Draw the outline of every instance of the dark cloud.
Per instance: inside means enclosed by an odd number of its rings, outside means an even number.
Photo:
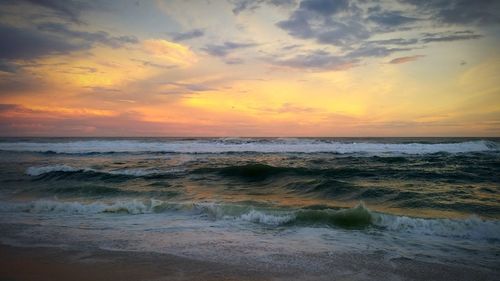
[[[1,60],[0,58],[0,72],[14,73],[18,71],[18,66],[6,60]]]
[[[244,60],[240,58],[227,58],[223,61],[227,64],[232,65],[243,64],[244,62]]]
[[[227,41],[222,44],[210,44],[206,45],[203,49],[204,50],[211,55],[219,57],[224,57],[228,55],[230,53],[236,50],[241,49],[257,46],[257,44],[253,43],[244,43]]]
[[[461,31],[456,31],[453,33],[458,34],[474,34],[475,32],[471,30],[463,30]]]
[[[369,38],[371,35],[364,25],[361,24],[357,21],[348,21],[346,22],[332,22],[328,25],[328,29],[323,31],[317,32],[316,38],[319,43],[325,44],[329,44],[339,46],[346,46],[358,43],[363,40]]]
[[[276,25],[282,29],[288,32],[288,34],[294,37],[305,39],[313,38],[315,35],[315,33],[309,24],[309,14],[300,10],[297,10],[291,15],[289,19],[282,21],[278,22]]]
[[[409,62],[415,61],[420,58],[425,57],[422,55],[416,55],[412,56],[408,56],[395,58],[388,62],[391,64],[401,64]]]
[[[291,36],[302,39],[313,39],[322,44],[326,44],[340,46],[346,46],[352,44],[357,43],[370,37],[370,33],[366,26],[362,24],[362,20],[359,8],[354,4],[344,0],[340,1],[314,0],[303,0],[295,11],[294,10],[288,19],[278,22],[276,25],[287,32]]]
[[[36,29],[12,26],[3,24],[0,24],[0,37],[2,41],[0,44],[0,72],[19,73],[24,67],[37,65],[34,60],[44,56],[67,54],[72,52],[86,50],[92,48],[94,44],[101,44],[116,48],[126,45],[139,42],[135,37],[122,36],[118,37],[112,36],[107,33],[102,31],[96,32],[91,32],[77,31],[70,29],[67,25],[58,23],[44,23],[39,25]],[[11,81],[6,85],[2,85],[3,89],[8,88],[19,88],[17,81]],[[96,71],[89,69],[75,69],[79,71]]]
[[[137,43],[139,41],[134,37],[124,36],[116,37],[102,31],[96,32],[87,32],[71,30],[68,26],[58,23],[46,23],[38,25],[38,29],[23,28],[0,24],[0,38],[2,38],[2,43],[0,43],[0,57],[3,61],[3,65],[6,66],[6,60],[30,60],[49,55],[60,54],[64,54],[75,51],[88,49],[97,43],[103,44],[115,48],[119,47],[125,44]]]
[[[413,45],[418,43],[418,39],[416,38],[407,39],[401,38],[392,38],[394,39],[378,40],[368,41],[368,43],[371,43],[379,45],[399,45],[404,46],[409,45]]]
[[[120,47],[125,44],[133,44],[138,43],[137,37],[129,36],[118,36],[118,37],[109,35],[107,32],[101,31],[93,32],[79,31],[70,29],[67,25],[59,23],[43,23],[37,26],[40,31],[49,32],[61,36],[67,39],[72,39],[83,40],[87,44],[92,45],[96,43],[107,45],[111,47],[116,48]]]
[[[315,39],[318,43],[340,46],[345,46],[351,44],[357,43],[370,37],[370,32],[357,20],[338,21],[328,20],[318,25],[309,23],[312,20],[307,13],[300,11],[293,14],[290,19],[283,21],[277,23],[277,26],[288,32],[291,36],[303,39]]]
[[[232,10],[232,12],[236,15],[244,11],[251,11],[255,10],[261,6],[263,4],[265,4],[279,7],[280,6],[293,6],[296,4],[296,0],[233,0],[231,1],[234,6]]]
[[[302,46],[298,44],[291,44],[293,45],[288,45],[281,48],[281,49],[286,51],[287,50],[291,50],[296,49]]]
[[[168,82],[166,83],[161,83],[164,85],[169,85],[174,87],[175,88],[167,91],[166,94],[185,94],[210,91],[216,90],[215,89],[204,84],[198,83],[186,83],[172,82]]]
[[[372,44],[363,44],[362,46],[350,52],[346,55],[346,57],[356,59],[371,57],[385,57],[391,54],[396,52],[407,51],[411,50],[411,48],[388,48],[384,46],[380,46]]]
[[[424,36],[419,40],[424,43],[441,42],[449,42],[463,40],[469,40],[478,39],[484,36],[479,34],[469,33],[468,31],[465,33],[456,32],[452,33],[427,33],[423,34]]]
[[[398,38],[367,41],[372,37],[389,32],[420,28],[423,21],[441,26],[452,23],[462,24],[477,23],[493,23],[498,21],[500,10],[500,1],[486,0],[473,1],[459,0],[433,0],[429,1],[407,0],[398,0],[406,4],[407,9],[394,10],[394,5],[389,5],[385,2],[379,2],[375,5],[367,1],[353,1],[341,0],[337,1],[325,0],[302,0],[298,6],[291,13],[287,19],[277,22],[277,26],[287,32],[290,36],[301,39],[309,39],[321,44],[337,46],[343,51],[357,49],[367,43],[374,45],[388,45],[411,46],[433,42],[443,42],[476,39],[482,37],[469,30],[460,31],[444,36],[427,36],[423,38],[412,38],[408,39]],[[390,54],[387,48],[378,48],[372,47],[372,51],[378,54]]]
[[[448,24],[456,24],[460,25],[473,24],[485,25],[492,24],[500,24],[500,1],[496,0],[477,0],[473,1],[469,0],[429,0],[425,1],[415,0],[399,0],[401,2],[413,5],[421,12],[430,14],[432,18],[440,22]]]
[[[280,59],[266,60],[271,61],[273,65],[283,66],[300,69],[317,71],[332,70],[340,70],[349,68],[354,66],[358,61],[357,59],[334,55],[326,51],[321,50],[317,50],[312,52],[298,55],[291,58]]]
[[[368,16],[368,20],[369,20],[377,24],[387,27],[395,27],[409,24],[419,20],[418,19],[413,17],[404,16],[401,11],[384,11],[382,12],[373,14]]]
[[[170,69],[178,67],[177,65],[168,65],[160,64],[153,62],[145,60],[135,59],[130,59],[133,61],[138,62],[142,65],[148,67],[152,67],[164,69]]]
[[[320,14],[325,16],[329,16],[348,9],[350,3],[346,0],[338,0],[334,1],[330,0],[304,0],[299,4],[299,9],[309,11]]]
[[[0,104],[0,112],[7,112],[17,110],[21,108],[19,105],[15,104]]]
[[[55,12],[59,16],[75,23],[82,23],[80,16],[82,11],[91,7],[88,2],[81,1],[67,0],[60,1],[62,0],[22,0],[25,2],[51,10]]]
[[[400,52],[412,50],[412,48],[391,48],[375,44],[366,43],[353,50],[340,55],[335,54],[324,50],[318,50],[297,55],[293,57],[283,58],[278,59],[274,58],[268,58],[265,60],[275,65],[304,70],[321,71],[343,70],[358,66],[363,59],[373,57],[385,57],[397,52]]]
[[[21,28],[5,25],[0,25],[0,38],[2,38],[2,42],[0,44],[0,59],[8,60],[13,59],[31,60],[43,56],[54,54],[60,54],[88,48],[88,44],[80,44],[72,43],[67,40],[48,34],[44,34],[36,30]]]
[[[471,30],[425,34],[412,38],[391,38],[380,40],[370,40],[372,37],[394,31],[409,30],[419,28],[421,22],[429,16],[430,12],[422,12],[423,8],[409,7],[399,11],[381,2],[375,6],[365,1],[351,1],[303,0],[286,20],[281,21],[275,24],[294,38],[314,40],[318,43],[339,47],[336,53],[321,51],[300,54],[295,56],[272,60],[273,64],[301,69],[324,71],[344,69],[359,65],[364,59],[377,57],[382,58],[401,52],[422,48],[426,44],[437,42],[445,42],[477,39],[483,37]],[[389,63],[401,63],[416,60],[420,56],[409,56],[395,59]],[[439,22],[433,22],[439,26],[444,26]],[[456,0],[455,3],[461,2]]]
[[[47,89],[47,85],[45,81],[42,80],[37,77],[34,77],[30,75],[20,75],[16,74],[6,75],[1,77],[0,82],[0,96],[15,95],[19,93],[26,92],[41,91]]]
[[[170,33],[171,36],[174,41],[180,41],[187,40],[195,38],[202,37],[204,34],[204,30],[200,29],[194,29],[184,32],[180,32]]]
[[[256,9],[259,8],[262,1],[248,0],[235,0],[237,1],[233,1],[234,6],[232,10],[232,12],[236,15],[246,10],[251,10],[251,11]]]
[[[298,0],[269,0],[265,2],[271,5],[278,6],[292,6],[296,5],[297,1]]]

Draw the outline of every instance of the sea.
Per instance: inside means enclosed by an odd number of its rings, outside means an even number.
[[[401,259],[497,270],[500,266],[500,139],[496,138],[0,138],[0,243],[17,246],[96,248],[108,250],[165,253],[196,259],[236,264],[263,265],[275,268],[286,267],[317,269],[328,266],[332,256],[352,253],[377,256],[387,260]]]

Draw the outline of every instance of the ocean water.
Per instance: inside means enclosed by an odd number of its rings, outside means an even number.
[[[250,264],[268,264],[318,270],[327,266],[331,255],[349,253],[376,254],[387,259],[402,258],[423,261],[495,269],[500,266],[500,139],[426,138],[131,138],[127,139],[47,138],[0,138],[0,242],[15,245],[94,247],[113,250],[163,252],[197,259]]]

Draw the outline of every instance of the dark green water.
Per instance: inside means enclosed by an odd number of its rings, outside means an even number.
[[[20,223],[23,233],[37,230],[38,239],[47,243],[80,243],[77,235],[67,229],[89,234],[74,223],[100,229],[94,235],[127,241],[137,234],[135,224],[143,232],[142,250],[165,246],[173,233],[199,233],[190,240],[181,240],[186,244],[202,242],[207,233],[207,224],[211,224],[207,235],[230,237],[237,243],[267,239],[271,247],[281,245],[276,236],[296,242],[305,239],[304,245],[308,250],[342,246],[349,250],[364,250],[368,247],[397,256],[456,263],[472,263],[495,268],[500,250],[500,200],[499,189],[500,153],[497,139],[395,139],[159,139],[56,139],[1,139],[0,144],[0,215],[4,229],[0,237],[6,241],[30,242],[33,236],[22,237],[16,230]],[[57,226],[65,226],[61,240],[53,236]],[[150,230],[164,227],[169,234]],[[130,249],[130,241],[117,248]],[[289,251],[296,252],[301,247],[290,246]],[[199,254],[208,249],[198,245]],[[214,238],[214,245],[221,245],[222,241]]]

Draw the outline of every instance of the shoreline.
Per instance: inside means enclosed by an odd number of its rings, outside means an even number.
[[[84,249],[45,247],[19,247],[0,244],[0,280],[16,281],[21,280],[53,281],[64,280],[73,280],[77,281],[90,280],[121,280],[125,281],[140,280],[207,280],[324,280],[500,280],[498,272],[481,268],[472,268],[461,266],[422,262],[403,258],[387,260],[377,256],[354,254],[348,256],[340,254],[332,257],[330,270],[326,272],[302,271],[288,267],[284,269],[274,268],[270,266],[263,268],[250,268],[243,265],[230,265],[216,262],[204,261],[160,253],[115,251],[96,249]]]

